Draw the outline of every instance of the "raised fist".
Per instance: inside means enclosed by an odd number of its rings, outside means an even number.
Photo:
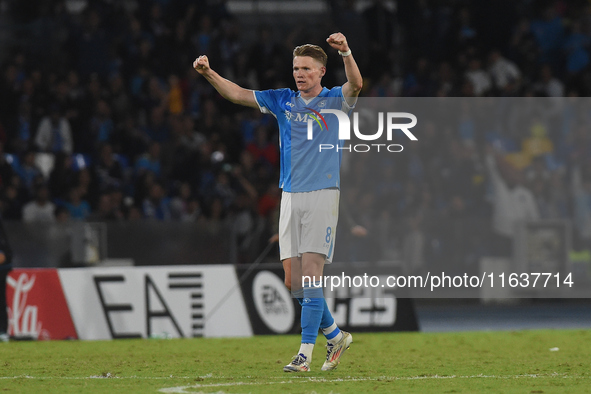
[[[342,52],[347,52],[349,49],[348,44],[346,38],[343,34],[339,32],[340,33],[334,33],[329,36],[326,41],[332,47]]]
[[[193,63],[193,67],[198,73],[203,74],[206,72],[210,69],[209,65],[209,61],[206,55],[200,55]]]

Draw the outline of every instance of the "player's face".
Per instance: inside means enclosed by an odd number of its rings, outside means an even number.
[[[298,90],[305,93],[311,92],[321,87],[321,80],[327,70],[320,61],[308,56],[296,56],[293,60],[293,74]]]

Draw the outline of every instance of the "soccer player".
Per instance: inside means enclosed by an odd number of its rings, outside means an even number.
[[[324,263],[331,263],[334,249],[334,239],[338,216],[341,153],[337,148],[343,145],[338,139],[338,116],[320,115],[323,109],[349,112],[354,106],[362,86],[362,77],[344,35],[340,33],[334,33],[327,38],[326,42],[342,56],[347,81],[344,85],[328,89],[320,84],[326,72],[327,55],[319,46],[308,44],[296,47],[293,52],[293,75],[298,91],[283,89],[260,91],[247,90],[222,77],[210,68],[207,56],[201,54],[192,65],[223,97],[234,103],[259,109],[264,113],[272,113],[279,123],[281,164],[280,186],[283,190],[280,212],[279,235],[280,256],[286,273],[286,283],[302,306],[301,318],[302,330],[302,339],[299,351],[290,363],[283,368],[287,372],[309,372],[314,345],[320,328],[327,339],[327,356],[321,370],[332,370],[337,367],[345,351],[352,342],[352,334],[339,330],[326,304],[319,280],[323,274]],[[302,282],[302,276],[313,279],[315,283]],[[326,151],[319,150],[320,145],[334,148]]]

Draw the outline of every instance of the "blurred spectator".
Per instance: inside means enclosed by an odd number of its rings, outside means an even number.
[[[152,142],[147,153],[143,155],[136,161],[135,167],[136,177],[147,171],[152,172],[158,178],[161,174],[161,169],[162,167],[160,159],[160,153],[161,151],[159,142]]]
[[[11,129],[17,122],[20,82],[18,79],[18,68],[13,64],[9,64],[4,67],[2,76],[0,78],[0,124]]]
[[[415,216],[407,219],[408,223],[409,231],[404,237],[402,246],[403,260],[405,264],[406,273],[418,273],[425,265],[425,249],[426,237],[424,232],[421,228],[421,220],[420,216]]]
[[[103,144],[100,149],[100,155],[95,166],[95,171],[100,190],[104,191],[110,188],[118,188],[123,185],[124,177],[123,170],[121,164],[117,161],[110,144]]]
[[[458,37],[458,44],[460,48],[464,48],[474,43],[478,35],[477,30],[474,25],[473,18],[472,14],[469,8],[460,8],[458,15],[457,29],[456,33]]]
[[[539,156],[533,159],[531,165],[524,169],[525,181],[529,184],[533,184],[536,182],[540,181],[543,183],[549,183],[551,176],[551,172],[547,169],[544,158],[545,157]]]
[[[204,218],[200,202],[195,198],[191,198],[188,203],[188,205],[185,214],[181,217],[181,221],[190,222],[197,222],[204,223]]]
[[[163,220],[170,220],[172,217],[170,206],[170,200],[166,195],[164,188],[159,182],[154,182],[150,188],[148,197],[143,201],[142,206],[143,217],[148,219]]]
[[[91,210],[88,202],[82,199],[82,191],[80,187],[72,187],[69,192],[69,196],[68,200],[62,205],[68,210],[70,218],[77,220],[85,220],[89,215]]]
[[[100,222],[119,221],[123,219],[123,215],[121,211],[114,207],[112,195],[108,193],[104,193],[100,195],[97,210],[88,215],[86,219],[91,222]]]
[[[184,116],[181,120],[182,124],[180,137],[179,141],[182,147],[183,147],[190,151],[198,151],[200,147],[206,140],[205,136],[201,133],[195,130],[195,126],[194,121],[190,116]]]
[[[109,82],[109,93],[111,106],[112,118],[114,123],[122,121],[131,109],[132,107],[132,103],[128,93],[125,88],[125,81],[120,73],[110,77]]]
[[[67,77],[68,91],[68,97],[69,103],[73,104],[83,99],[84,99],[85,92],[83,88],[80,83],[80,79],[78,74],[75,70],[70,70]]]
[[[255,134],[255,141],[254,141],[246,146],[246,150],[251,153],[255,161],[260,162],[263,164],[274,166],[278,165],[279,159],[279,154],[277,146],[269,141],[267,128],[261,126],[256,129]]]
[[[7,162],[6,156],[4,152],[4,144],[0,141],[0,187],[5,186],[9,184],[14,174],[14,170],[11,164]]]
[[[23,182],[25,187],[31,192],[35,184],[36,179],[42,176],[42,172],[38,167],[35,162],[35,154],[33,151],[29,151],[24,154],[22,163],[19,170],[19,175]]]
[[[589,51],[589,47],[591,43],[591,38],[588,33],[584,31],[582,22],[578,20],[575,20],[572,25],[570,33],[564,42],[563,47],[566,57],[566,70],[571,76],[580,72],[586,68],[591,63],[591,57]]]
[[[17,131],[15,137],[11,142],[11,146],[17,153],[21,153],[29,149],[31,144],[32,138],[34,134],[33,127],[33,121],[31,111],[31,103],[25,101],[20,104],[19,111]]]
[[[417,66],[408,74],[406,76],[403,83],[403,95],[411,97],[422,97],[431,95],[435,88],[431,73],[429,59],[422,57],[417,60]]]
[[[53,169],[50,175],[48,184],[51,194],[55,198],[61,198],[65,200],[67,192],[74,183],[76,175],[72,167],[72,157],[65,153],[59,153],[55,155],[55,160]]]
[[[275,185],[269,185],[268,188],[258,201],[257,208],[258,212],[261,217],[268,218],[276,210],[280,203],[281,190]]]
[[[469,63],[469,69],[466,74],[467,79],[469,80],[473,88],[473,92],[475,96],[482,96],[487,94],[492,87],[492,83],[490,77],[488,73],[482,69],[481,61],[478,59],[472,59]]]
[[[222,203],[222,205],[225,210],[229,208],[233,203],[236,196],[236,191],[232,187],[230,183],[230,177],[227,171],[220,171],[216,178],[216,182],[214,188],[214,193],[215,197],[219,198]]]
[[[492,203],[493,205],[493,228],[500,237],[496,252],[502,255],[510,255],[512,250],[511,241],[513,237],[517,232],[517,226],[524,221],[540,219],[540,213],[534,196],[530,190],[523,185],[523,180],[521,172],[514,168],[503,160],[498,153],[495,158],[492,153],[487,154],[486,161],[487,168],[490,174],[493,191]]]
[[[97,200],[98,202],[99,192],[96,181],[91,173],[89,168],[82,168],[77,172],[77,176],[74,185],[75,186],[79,187],[80,191],[81,198],[89,202],[91,206],[96,206]]]
[[[541,62],[553,64],[557,65],[558,53],[561,43],[564,38],[564,24],[562,18],[557,14],[556,5],[549,1],[548,3],[544,4],[540,19],[539,17],[531,21],[531,30],[537,41],[541,54]]]
[[[223,207],[222,200],[218,198],[214,198],[209,205],[205,223],[206,223],[207,229],[211,234],[219,234],[223,229],[226,212]]]
[[[118,145],[123,153],[124,152],[131,157],[135,157],[140,154],[144,153],[150,142],[149,137],[139,128],[136,117],[131,114],[127,114],[122,122],[117,127],[115,134],[114,143]]]
[[[111,110],[109,104],[104,100],[99,100],[96,105],[94,114],[90,121],[90,132],[93,136],[95,145],[103,144],[109,142],[114,130],[114,124],[111,115]]]
[[[523,153],[529,157],[527,158],[532,158],[545,155],[554,152],[554,146],[548,135],[548,128],[541,119],[535,118],[528,119],[530,123],[529,125],[530,136],[529,136],[523,140]]]
[[[170,114],[175,115],[181,114],[184,110],[183,96],[181,90],[179,78],[175,75],[171,75],[168,80],[169,82],[168,105],[168,110]]]
[[[133,203],[133,199],[130,197],[125,197],[121,189],[115,188],[110,189],[107,193],[110,197],[110,201],[111,209],[113,216],[120,220],[125,218],[126,205],[129,205]]]
[[[23,214],[22,214],[24,222],[55,222],[55,217],[54,213],[56,208],[54,204],[49,201],[49,189],[44,185],[36,187],[35,194],[35,199],[27,204],[23,207]]]
[[[191,202],[195,201],[192,197],[192,193],[190,184],[184,181],[179,188],[178,195],[171,200],[170,205],[172,219],[176,220],[185,221],[190,221],[189,219],[195,212],[195,207],[191,207]]]
[[[162,143],[168,141],[170,137],[170,131],[169,126],[167,122],[165,111],[160,107],[152,107],[150,114],[150,119],[148,125],[144,128],[144,132],[150,140],[155,142]]]
[[[533,75],[536,70],[540,51],[536,38],[531,30],[530,24],[530,20],[526,18],[522,18],[517,24],[510,42],[510,52],[512,59],[516,60],[517,64],[521,65],[521,69],[524,75],[529,78],[533,78]]]
[[[546,97],[564,97],[564,84],[559,80],[553,76],[552,70],[550,66],[546,64],[542,68],[540,72],[540,77],[538,81],[534,85],[534,91],[540,95]]]
[[[236,197],[232,210],[232,221],[231,225],[232,231],[231,236],[233,240],[231,244],[236,246],[236,256],[234,257],[238,263],[247,263],[256,257],[256,248],[258,245],[259,238],[263,229],[254,209],[253,208],[253,199],[246,193],[239,193]]]
[[[70,214],[67,208],[63,206],[58,206],[55,210],[55,221],[56,223],[65,224],[69,222],[70,220]]]
[[[491,76],[494,86],[501,95],[510,95],[516,92],[521,76],[520,70],[517,68],[516,64],[501,55],[500,51],[496,50],[489,54],[489,68],[488,70]]]
[[[439,97],[453,96],[457,94],[456,92],[457,86],[456,78],[456,74],[454,70],[448,62],[444,62],[439,65],[438,80],[438,85],[436,95]]]
[[[72,134],[69,122],[61,113],[60,109],[56,105],[52,105],[49,116],[45,117],[40,121],[35,139],[35,144],[41,151],[46,152],[58,153],[60,152],[72,154],[73,146]]]
[[[17,188],[13,185],[8,185],[4,187],[4,193],[2,197],[1,204],[2,209],[1,212],[1,217],[6,220],[22,220],[22,202],[19,196]]]
[[[374,97],[394,97],[398,95],[397,88],[395,83],[392,79],[389,73],[384,73],[377,82],[371,90],[368,95]]]

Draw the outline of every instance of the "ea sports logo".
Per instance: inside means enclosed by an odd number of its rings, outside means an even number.
[[[252,289],[254,302],[257,312],[261,319],[267,326],[268,328],[277,333],[287,333],[292,327],[294,322],[295,314],[293,303],[290,294],[278,276],[268,271],[261,271],[256,276],[253,281]]]

